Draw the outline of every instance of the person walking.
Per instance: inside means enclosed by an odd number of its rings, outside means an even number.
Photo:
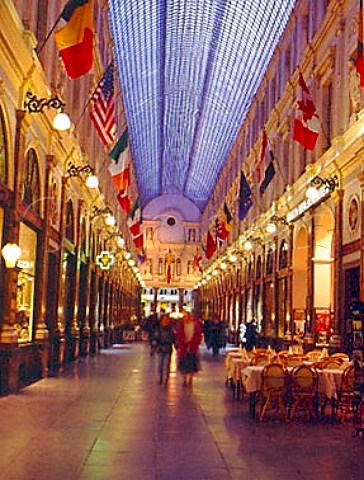
[[[245,339],[246,337],[245,347],[247,351],[249,351],[253,349],[253,348],[257,346],[257,342],[258,336],[255,320],[252,321],[247,323],[246,326]]]
[[[159,377],[159,383],[162,384],[164,383],[167,384],[169,378],[170,370],[171,359],[173,348],[175,341],[175,335],[172,321],[170,317],[167,313],[163,313],[155,336],[157,343],[157,352],[159,356],[159,363],[158,367]]]
[[[200,368],[199,359],[199,348],[202,338],[202,327],[198,321],[190,312],[186,312],[183,317],[181,322],[177,330],[176,341],[178,346],[177,350],[178,358],[178,369],[183,375],[184,381],[183,386],[192,385],[194,374],[198,372]]]
[[[210,333],[211,334],[211,338],[210,343],[212,346],[213,355],[214,357],[219,355],[219,351],[221,344],[221,327],[219,319],[215,316],[212,322]]]

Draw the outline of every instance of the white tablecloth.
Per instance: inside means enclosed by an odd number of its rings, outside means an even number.
[[[335,399],[337,398],[337,394],[340,388],[343,372],[343,370],[337,369],[325,369],[321,370],[317,370],[318,376],[318,389],[319,393],[325,394],[326,397]],[[241,380],[244,388],[247,393],[251,393],[259,391],[261,388],[262,372],[265,366],[247,366],[241,370]],[[294,369],[292,368],[287,368],[288,373]]]

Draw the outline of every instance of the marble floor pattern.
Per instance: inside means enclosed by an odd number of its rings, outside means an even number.
[[[192,387],[183,387],[173,358],[171,378],[167,386],[159,385],[157,371],[157,357],[150,356],[147,344],[124,344],[103,351],[95,357],[80,359],[56,377],[44,379],[24,389],[17,395],[0,397],[0,480],[248,480],[360,480],[364,478],[364,440],[356,436],[352,424],[311,423],[299,418],[290,424],[270,419],[261,423],[254,422],[248,415],[248,401],[233,401],[230,389],[225,387],[224,356],[213,358],[211,353],[202,349],[202,369]]]

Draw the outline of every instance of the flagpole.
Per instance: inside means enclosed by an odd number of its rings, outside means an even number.
[[[54,31],[59,22],[62,17],[63,11],[65,10],[62,10],[62,11],[56,20],[50,31],[48,33],[41,46],[35,50],[37,55],[39,56],[46,44],[50,37]]]

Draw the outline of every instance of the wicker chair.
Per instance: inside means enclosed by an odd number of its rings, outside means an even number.
[[[343,362],[349,362],[350,360],[350,358],[348,354],[344,353],[335,353],[331,355],[331,358],[336,359],[338,359],[342,361]]]
[[[317,395],[317,388],[318,376],[315,369],[305,365],[295,367],[291,374],[291,390],[293,405],[289,414],[289,420],[291,420],[298,409],[300,407],[309,413],[312,419],[317,420],[317,414],[315,406],[315,402]]]
[[[348,366],[344,371],[342,377],[340,389],[338,393],[337,412],[346,420],[347,416],[353,413],[354,387],[354,383],[355,377],[354,373],[355,371],[354,366]]]
[[[264,354],[259,354],[252,358],[250,364],[256,366],[264,366],[268,364],[269,362],[269,356]]]
[[[286,369],[280,363],[273,363],[265,366],[262,372],[262,382],[261,391],[259,392],[259,396],[262,401],[262,405],[260,413],[259,420],[262,421],[268,410],[274,408],[276,412],[281,412],[286,422],[288,420],[287,411],[284,402],[284,398],[287,390],[288,376]]]

